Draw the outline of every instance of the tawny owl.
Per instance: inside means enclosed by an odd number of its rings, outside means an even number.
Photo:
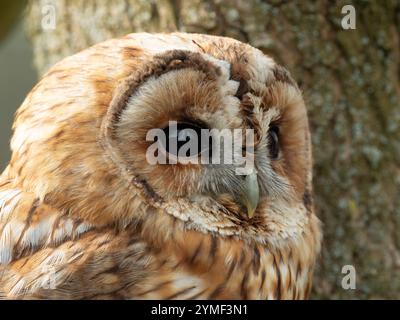
[[[135,34],[101,43],[57,63],[31,91],[16,114],[13,137],[11,143],[12,159],[0,179],[0,298],[118,299],[303,299],[309,295],[314,264],[320,248],[320,227],[312,205],[312,159],[307,114],[300,90],[287,71],[257,49],[229,38],[192,34]],[[147,138],[149,131],[156,128],[178,136],[187,129],[251,129],[254,133],[253,155],[254,169],[245,175],[236,173],[238,163],[148,163],[148,149],[154,143]],[[165,129],[173,120],[178,124],[175,133]],[[172,155],[166,144],[165,152]]]

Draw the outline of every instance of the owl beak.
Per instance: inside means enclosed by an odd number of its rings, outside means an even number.
[[[242,196],[241,201],[242,199],[242,203],[247,209],[247,214],[249,218],[253,217],[256,209],[259,202],[259,187],[258,182],[257,175],[256,171],[254,171],[245,177],[243,192]]]

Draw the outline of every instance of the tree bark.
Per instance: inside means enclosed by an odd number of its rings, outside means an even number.
[[[332,1],[326,0],[303,2],[288,1],[232,0],[165,0],[155,1],[133,0],[97,1],[79,0],[31,1],[27,15],[27,28],[34,47],[36,67],[41,75],[58,60],[100,41],[133,32],[145,31],[152,32],[185,31],[229,36],[247,42],[260,49],[288,68],[303,90],[308,107],[312,131],[315,164],[314,171],[314,182],[317,213],[323,222],[324,242],[315,277],[313,298],[400,298],[400,73],[400,2],[396,0],[370,2],[353,0],[351,4],[356,8],[356,30],[344,30],[341,25],[342,7],[350,1]],[[41,28],[42,6],[53,2],[56,9],[56,29],[46,31]],[[353,265],[357,273],[356,290],[344,290],[340,284],[344,275],[341,271],[344,265]]]

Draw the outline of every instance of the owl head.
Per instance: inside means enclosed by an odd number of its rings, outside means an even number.
[[[189,34],[152,35],[146,34],[134,34],[121,39],[107,41],[64,60],[50,70],[28,96],[17,115],[14,138],[12,142],[13,160],[8,170],[30,190],[48,202],[94,224],[112,223],[125,225],[133,221],[140,223],[152,209],[155,215],[172,217],[184,223],[185,227],[202,231],[272,242],[302,233],[302,226],[311,210],[311,152],[306,109],[300,90],[287,71],[257,49],[229,38]],[[190,156],[193,161],[180,161],[179,152],[191,141]],[[208,132],[213,133],[205,140],[201,137]],[[232,136],[231,140],[225,140],[223,134]],[[166,160],[166,162],[154,161],[154,157]],[[246,170],[241,170],[244,164],[251,164]],[[153,131],[162,134],[154,139]]]

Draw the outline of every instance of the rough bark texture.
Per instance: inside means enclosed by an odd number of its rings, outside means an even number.
[[[378,1],[352,1],[357,13],[356,30],[343,30],[341,26],[341,8],[350,2],[325,0],[304,2],[285,1],[229,0],[166,0],[162,1],[122,0],[109,1],[61,0],[54,1],[57,23],[55,31],[41,30],[42,6],[53,2],[44,0],[31,2],[27,17],[27,28],[34,45],[36,65],[41,75],[52,64],[64,57],[105,39],[139,31],[160,31],[165,32],[177,30],[230,36],[249,43],[269,54],[289,69],[302,88],[308,104],[312,128],[315,161],[314,182],[317,212],[324,225],[324,244],[314,283],[314,298],[400,298],[400,84],[400,2],[396,0]],[[357,290],[345,290],[341,288],[342,266],[352,264],[357,270]]]

